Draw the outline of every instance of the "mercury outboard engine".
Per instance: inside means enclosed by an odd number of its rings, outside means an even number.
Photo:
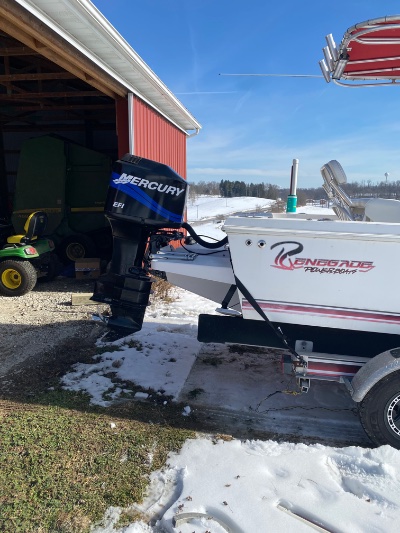
[[[111,317],[102,317],[109,327],[122,331],[126,335],[141,330],[153,280],[144,266],[144,260],[149,247],[150,237],[155,234],[162,228],[170,228],[169,241],[173,237],[172,228],[181,228],[183,221],[188,183],[168,166],[146,159],[127,154],[114,164],[105,207],[105,214],[111,225],[113,237],[113,254],[108,272],[100,277],[96,282],[92,300],[109,304],[111,309]]]

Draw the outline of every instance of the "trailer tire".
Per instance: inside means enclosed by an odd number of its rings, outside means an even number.
[[[395,371],[382,379],[371,388],[359,405],[359,411],[361,422],[367,434],[374,443],[378,446],[388,444],[397,449],[400,449],[400,371]]]
[[[5,260],[0,262],[0,293],[1,295],[10,297],[21,296],[31,291],[35,287],[37,279],[37,274],[35,268],[29,261],[21,260]]]
[[[66,264],[72,262],[74,262],[78,259],[92,257],[96,257],[97,253],[96,246],[92,238],[84,234],[74,234],[64,239],[59,246],[57,252],[62,262]]]

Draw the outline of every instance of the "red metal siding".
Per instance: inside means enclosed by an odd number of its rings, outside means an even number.
[[[136,97],[134,99],[134,110],[133,114],[134,122],[134,150],[136,155],[154,160],[167,165],[174,169],[181,177],[186,178],[186,135],[153,109]]]
[[[181,176],[186,179],[186,135],[153,109],[146,104],[141,100],[135,97],[133,106],[134,136],[134,149],[135,155],[155,160],[162,163],[166,164],[175,170]],[[118,144],[118,154],[120,158],[129,151],[129,115],[128,102],[126,98],[121,98],[116,101],[116,113]]]

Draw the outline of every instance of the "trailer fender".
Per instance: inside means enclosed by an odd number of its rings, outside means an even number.
[[[366,395],[372,388],[377,383],[382,379],[393,372],[400,370],[400,348],[395,348],[381,353],[370,360],[357,372],[351,382],[351,391],[352,399],[357,403],[361,402]]]

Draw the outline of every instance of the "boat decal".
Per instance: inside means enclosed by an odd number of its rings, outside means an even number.
[[[334,259],[320,258],[300,257],[292,258],[292,256],[300,254],[304,250],[304,246],[300,243],[295,241],[284,241],[276,243],[271,246],[271,250],[279,246],[281,247],[271,266],[278,269],[292,271],[298,269],[302,269],[306,272],[311,273],[349,275],[368,272],[375,268],[372,261],[349,259]]]
[[[285,241],[276,243],[271,246],[271,250],[278,246],[283,246],[280,250],[278,254],[275,259],[273,267],[285,270],[293,270],[296,268],[300,268],[295,266],[291,258],[291,256],[295,255],[302,252],[304,248],[302,244],[295,241]],[[295,245],[295,248],[290,249],[290,245]],[[288,246],[289,244],[289,250],[287,251]]]
[[[109,186],[112,187],[136,200],[154,212],[160,215],[171,222],[178,223],[182,223],[182,215],[170,211],[158,203],[140,187],[130,182],[121,184],[115,176],[119,176],[119,174],[113,172]],[[158,189],[161,193],[166,191]]]

